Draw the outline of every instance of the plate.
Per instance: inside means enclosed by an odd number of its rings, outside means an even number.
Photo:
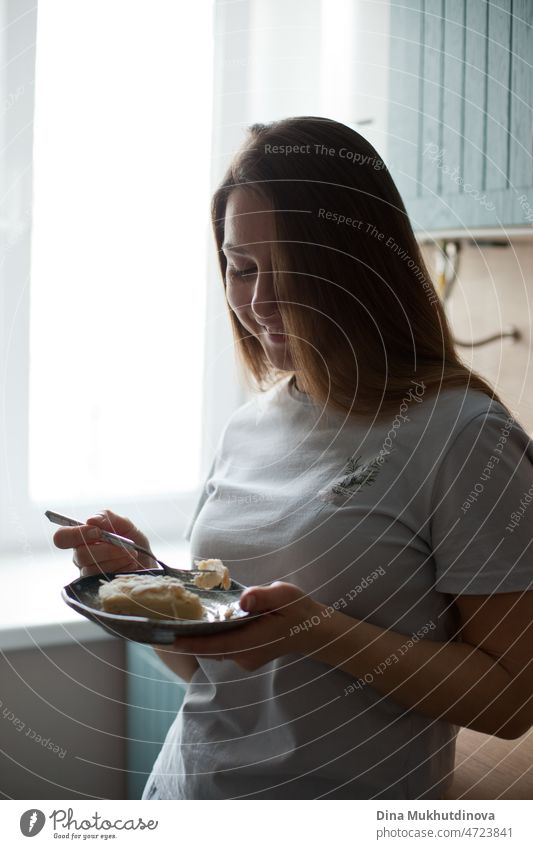
[[[62,588],[62,597],[69,606],[88,619],[96,623],[115,636],[142,643],[172,644],[177,636],[193,636],[213,634],[238,627],[257,616],[241,610],[238,606],[238,599],[246,587],[233,579],[229,590],[203,590],[185,582],[184,586],[198,594],[207,610],[204,618],[199,620],[168,619],[168,620],[105,612],[99,605],[98,592],[101,580],[112,580],[116,577],[126,574],[139,574],[139,570],[130,572],[106,573],[80,578]],[[229,604],[233,604],[236,610],[231,619],[223,619],[217,618]],[[161,569],[141,570],[144,575],[164,575]]]

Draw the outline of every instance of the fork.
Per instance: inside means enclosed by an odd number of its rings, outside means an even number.
[[[151,558],[162,568],[166,575],[179,578],[187,582],[191,582],[191,577],[207,574],[216,570],[181,569],[169,566],[159,559],[149,550],[139,545],[129,538],[107,531],[101,530],[101,539],[105,540],[112,544],[120,547],[132,549],[139,553]],[[83,525],[85,523],[67,517],[49,510],[44,513],[50,521],[61,526],[69,526],[74,527]]]

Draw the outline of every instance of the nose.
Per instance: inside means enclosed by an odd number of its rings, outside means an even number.
[[[273,272],[258,272],[255,285],[250,305],[255,318],[260,323],[264,323],[269,319],[279,314],[277,306],[277,299],[273,284]]]

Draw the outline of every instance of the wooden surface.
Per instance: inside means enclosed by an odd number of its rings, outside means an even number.
[[[457,741],[455,778],[451,789],[444,798],[451,799],[473,799],[484,800],[507,799],[515,800],[533,799],[533,729],[517,740],[505,740],[489,736],[465,729],[460,730]]]

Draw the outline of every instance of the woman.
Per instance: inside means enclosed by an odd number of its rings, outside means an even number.
[[[453,779],[455,735],[460,725],[508,739],[518,737],[533,724],[531,519],[527,513],[516,519],[532,477],[533,448],[527,436],[487,383],[458,360],[443,310],[435,294],[398,192],[379,155],[363,137],[341,124],[321,118],[301,117],[253,127],[213,199],[213,223],[229,312],[242,364],[259,391],[229,419],[188,533],[192,556],[221,557],[235,578],[247,585],[241,607],[263,615],[226,634],[179,640],[157,652],[190,686],[147,784],[143,798],[442,798]],[[110,528],[147,545],[147,538],[126,519],[106,510],[86,520],[89,527],[60,529],[55,536],[56,545],[75,548],[74,560],[83,572],[135,568],[132,556],[97,540],[101,528]]]

